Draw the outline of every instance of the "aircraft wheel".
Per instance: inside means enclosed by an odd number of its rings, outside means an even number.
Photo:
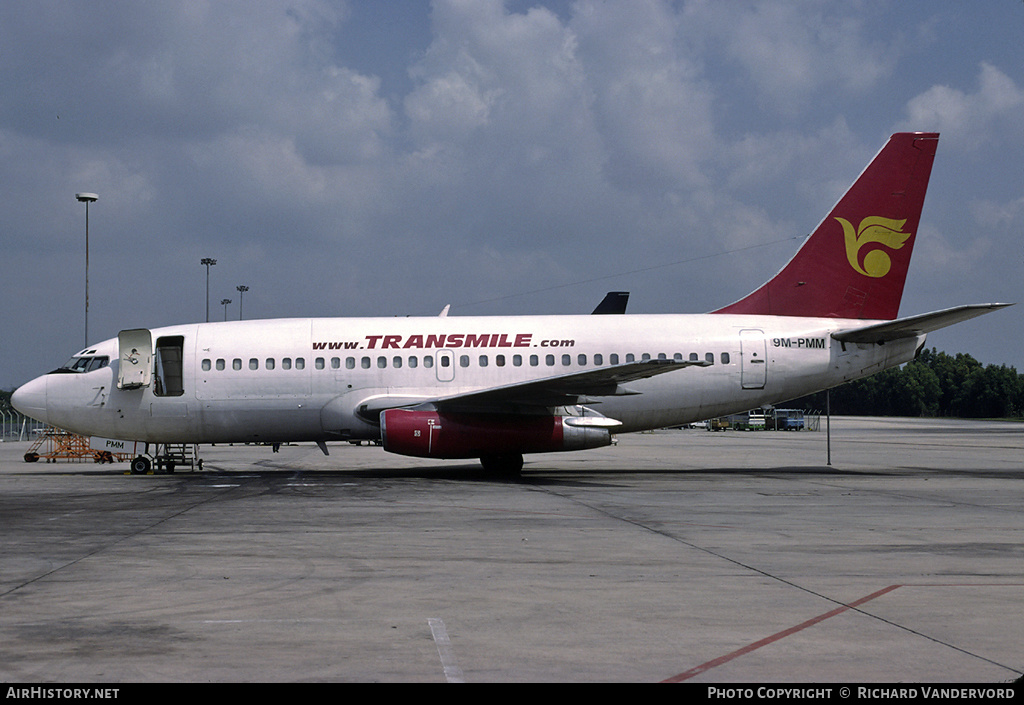
[[[132,460],[130,467],[132,474],[147,474],[151,468],[151,462],[146,456],[138,456]]]
[[[497,454],[480,457],[480,462],[485,471],[503,476],[514,477],[519,477],[524,464],[524,460],[522,454]]]

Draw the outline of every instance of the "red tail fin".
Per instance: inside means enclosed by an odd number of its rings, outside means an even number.
[[[715,312],[813,317],[835,317],[857,319],[896,319],[938,140],[938,133],[896,133],[888,142],[792,259],[775,277],[746,297]]]

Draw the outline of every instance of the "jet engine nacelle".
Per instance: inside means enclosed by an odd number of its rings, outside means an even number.
[[[577,450],[611,445],[611,434],[608,427],[576,422],[576,418],[550,415],[476,414],[446,413],[430,410],[389,409],[380,414],[383,448],[390,452],[410,456],[445,459],[474,458],[498,455]]]

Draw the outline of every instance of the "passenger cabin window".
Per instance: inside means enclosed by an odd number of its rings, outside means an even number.
[[[620,355],[616,353],[595,353],[591,356],[580,353],[574,356],[569,354],[546,354],[542,359],[534,353],[528,356],[496,354],[492,357],[485,354],[477,356],[475,364],[484,369],[492,364],[499,367],[510,365],[517,367],[527,364],[534,367],[544,365],[549,367],[578,365],[582,367],[620,364]],[[158,339],[157,352],[157,394],[161,396],[174,396],[183,394],[182,364],[184,336],[170,336]],[[432,368],[435,362],[433,355],[403,357],[398,355],[389,358],[384,356],[358,358],[346,356],[343,367],[350,370],[360,367],[364,369]],[[656,359],[660,361],[679,361],[688,360],[693,363],[704,362],[711,365],[716,364],[716,353],[660,353],[624,354],[625,363]],[[84,357],[75,356],[55,372],[87,372],[109,366],[108,356]],[[304,370],[305,358],[280,358],[267,358],[261,362],[265,369]],[[206,358],[200,362],[202,371],[225,370],[227,363],[223,357],[213,360]],[[467,368],[475,363],[470,355],[460,355],[456,360],[459,367]],[[449,355],[438,355],[440,367],[451,367],[456,361]],[[318,356],[314,361],[315,370],[328,369],[328,360]],[[334,357],[329,360],[329,368],[337,370],[342,368],[341,358]],[[249,370],[259,370],[261,361],[251,357],[248,361]],[[721,352],[717,356],[721,364],[730,364],[730,353]],[[236,358],[232,360],[232,369],[239,370],[243,369],[243,360]]]

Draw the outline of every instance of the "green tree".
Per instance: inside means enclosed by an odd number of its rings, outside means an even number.
[[[1020,396],[1020,377],[1013,368],[1009,368],[1005,365],[990,365],[985,367],[971,370],[963,385],[964,397],[961,402],[961,416],[975,418],[987,418],[1008,417],[1019,415],[1020,408],[1015,406]]]
[[[892,392],[892,399],[895,413],[902,416],[937,416],[943,391],[938,376],[928,365],[915,360],[904,367],[895,377]]]
[[[1019,417],[1024,415],[1024,375],[1005,365],[984,365],[968,354],[950,355],[932,348],[922,350],[917,359],[901,367],[887,369],[869,377],[844,384],[830,390],[831,411],[836,414],[883,416],[947,416],[975,418]],[[790,402],[797,408],[823,410],[826,404],[825,393],[821,392]]]

